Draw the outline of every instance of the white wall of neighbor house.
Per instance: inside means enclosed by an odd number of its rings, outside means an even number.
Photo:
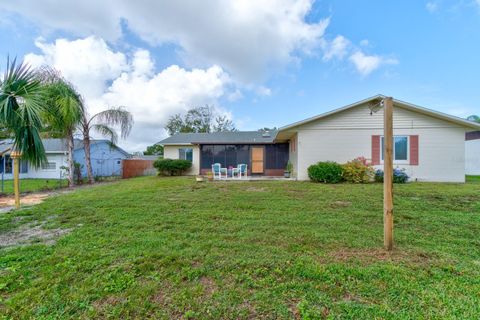
[[[61,152],[57,154],[47,154],[47,159],[48,165],[38,168],[34,168],[29,162],[27,172],[20,174],[20,179],[59,179],[66,178],[65,171],[60,167],[68,165],[67,160],[67,156]],[[13,179],[13,173],[4,173],[4,179],[9,180]]]
[[[465,167],[465,171],[467,175],[480,175],[480,138],[475,140],[470,140],[465,142],[465,160],[466,165]]]
[[[200,150],[198,145],[165,145],[164,148],[164,158],[167,159],[179,159],[179,150],[183,148],[192,148],[193,152],[192,163],[192,167],[184,174],[189,175],[195,175],[199,174],[200,170]]]
[[[308,180],[307,167],[319,161],[335,161],[339,163],[344,163],[357,157],[362,156],[368,159],[372,158],[372,135],[383,135],[383,109],[370,115],[369,107],[365,104],[294,128],[298,133],[298,180]],[[394,135],[419,135],[419,162],[417,166],[403,163],[394,163],[395,167],[404,168],[412,180],[425,181],[452,182],[465,182],[465,128],[452,123],[395,106],[393,115],[394,127]],[[375,167],[381,169],[383,165]]]

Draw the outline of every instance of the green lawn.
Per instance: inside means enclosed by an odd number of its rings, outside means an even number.
[[[34,192],[51,190],[65,187],[69,186],[66,180],[52,179],[20,179],[20,192],[24,193],[27,192]],[[4,180],[4,184],[3,193],[0,186],[0,194],[13,194],[14,190],[13,189],[13,180]],[[1,187],[1,180],[0,185]]]
[[[383,252],[382,185],[328,185],[284,181],[195,183],[192,178],[143,177],[80,190],[49,199],[40,205],[10,214],[0,214],[0,234],[34,221],[45,221],[48,228],[74,228],[54,245],[39,244],[0,249],[0,315],[8,319],[148,318],[243,319],[337,318],[368,319],[479,319],[480,313],[480,183],[454,184],[416,183],[395,186],[395,231],[396,249],[392,255]]]

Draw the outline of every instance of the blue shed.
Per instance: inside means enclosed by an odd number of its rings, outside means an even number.
[[[90,140],[90,152],[93,175],[105,177],[110,176],[122,176],[122,160],[132,157],[129,153],[108,141],[109,140]],[[83,140],[75,140],[74,160],[81,165],[82,176],[87,176],[84,147]]]

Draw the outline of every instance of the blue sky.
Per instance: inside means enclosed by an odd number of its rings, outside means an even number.
[[[133,7],[128,1],[57,1],[49,0],[36,2],[20,0],[14,4],[0,0],[0,55],[24,58],[34,65],[49,64],[59,69],[83,94],[92,113],[111,105],[124,105],[135,115],[136,123],[130,139],[119,143],[131,151],[137,151],[165,137],[163,126],[168,117],[193,105],[214,104],[219,112],[228,114],[241,130],[253,130],[266,126],[282,126],[380,93],[413,103],[462,117],[480,113],[480,63],[480,0],[397,1],[338,1],[278,0],[231,2],[216,0],[203,1],[144,1]]]

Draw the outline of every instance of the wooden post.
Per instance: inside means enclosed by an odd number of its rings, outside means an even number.
[[[384,148],[383,152],[384,158],[384,243],[385,249],[391,251],[393,248],[393,100],[390,96],[384,99]]]
[[[14,181],[14,185],[15,205],[16,209],[20,209],[20,197],[19,182],[20,164],[20,160],[21,154],[18,152],[14,151],[11,153],[11,157],[13,160],[13,165]]]

